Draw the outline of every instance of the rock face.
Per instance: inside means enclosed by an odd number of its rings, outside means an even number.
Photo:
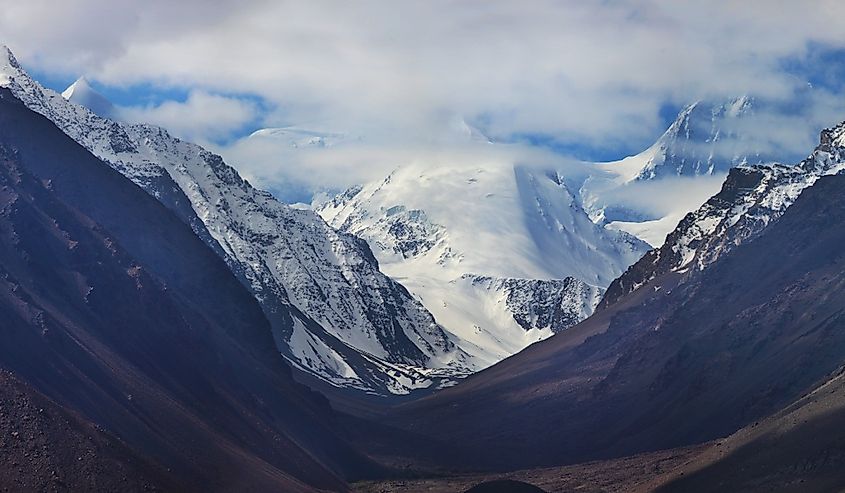
[[[0,315],[3,343],[0,347],[0,365],[53,401],[105,429],[138,454],[171,471],[195,490],[247,489],[292,491],[343,490],[345,479],[369,470],[369,462],[354,451],[334,423],[335,416],[323,398],[295,382],[273,343],[270,326],[255,298],[232,274],[223,261],[173,212],[69,138],[50,121],[25,107],[9,89],[0,89]]]
[[[661,273],[598,312],[585,321],[474,376],[455,387],[397,409],[394,424],[454,445],[455,456],[476,458],[484,468],[515,467],[571,463],[697,443],[727,435],[786,406],[845,362],[845,275],[840,267],[845,260],[841,246],[845,238],[845,176],[816,176],[812,173],[834,173],[844,158],[838,149],[842,135],[840,126],[824,133],[821,146],[777,190],[795,191],[789,207],[764,222],[768,225],[737,242],[716,240],[745,220],[729,221],[706,244],[731,244],[713,256],[701,256],[708,249],[698,249],[686,267]],[[750,225],[754,212],[779,210],[767,200],[763,209],[755,200],[745,211]],[[801,186],[800,196],[789,184]]]
[[[73,139],[163,203],[193,229],[195,233],[225,261],[241,282],[253,292],[270,320],[278,348],[293,366],[329,384],[383,394],[404,394],[471,371],[466,355],[454,346],[429,312],[399,284],[380,272],[378,263],[365,242],[332,228],[314,212],[287,207],[265,192],[255,189],[219,157],[198,146],[172,137],[163,129],[147,125],[130,125],[108,120],[42,87],[24,73],[11,54],[5,48],[0,59],[0,70],[10,91],[31,109],[47,117]]]
[[[520,327],[527,331],[538,329],[549,329],[554,333],[558,333],[575,325],[589,316],[603,291],[598,288],[590,286],[571,277],[560,280],[504,279],[481,276],[467,276],[473,286],[483,289],[504,300],[505,309],[511,314]]]

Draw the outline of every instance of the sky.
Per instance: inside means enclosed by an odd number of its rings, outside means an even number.
[[[719,100],[748,94],[767,102],[757,127],[787,160],[811,151],[819,129],[845,119],[845,32],[837,20],[845,18],[845,2],[837,0],[703,2],[646,0],[642,1],[393,1],[145,0],[0,1],[0,39],[44,85],[60,90],[83,74],[131,120],[155,123],[220,153],[252,181],[290,201],[307,200],[314,191],[336,189],[379,178],[406,162],[557,160],[609,161],[639,152],[655,141],[683,106],[698,99]],[[262,127],[291,127],[309,131],[252,139],[248,135]],[[505,144],[502,156],[490,158],[487,140]]]

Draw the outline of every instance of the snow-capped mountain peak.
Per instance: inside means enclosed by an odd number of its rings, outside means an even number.
[[[770,149],[770,136],[765,135],[765,124],[758,128],[758,116],[764,124],[767,118],[756,113],[763,105],[747,95],[719,102],[697,101],[684,107],[673,122],[653,144],[638,154],[613,162],[595,163],[596,173],[588,177],[580,191],[581,198],[591,218],[598,223],[628,232],[658,248],[686,213],[695,209],[715,193],[729,170],[737,166],[763,164],[774,162],[774,153],[762,149]],[[676,193],[681,187],[688,192],[683,194]],[[661,196],[673,198],[661,200]]]
[[[20,66],[11,50],[8,46],[4,44],[0,44],[0,63],[3,67],[7,67],[11,69],[20,69]]]
[[[0,61],[5,87],[28,107],[51,120],[70,137],[166,205],[218,254],[258,299],[272,325],[278,348],[292,365],[328,383],[370,392],[402,394],[434,385],[478,368],[461,349],[457,348],[434,318],[405,288],[382,273],[368,246],[356,237],[336,231],[313,211],[290,208],[276,200],[271,194],[254,188],[219,157],[196,145],[177,139],[160,127],[111,121],[39,85],[22,70],[8,49],[6,59]],[[84,83],[71,92],[72,99]]]
[[[0,87],[6,87],[11,84],[13,75],[20,70],[20,66],[11,50],[5,45],[0,45]]]
[[[754,114],[754,101],[751,97],[743,96],[719,103],[698,101],[684,108],[674,122],[652,147],[643,153],[648,158],[643,166],[635,176],[635,180],[647,180],[670,176],[682,176],[709,175],[726,172],[731,168],[741,164],[756,164],[765,161],[765,157],[751,142],[744,142],[747,136],[736,129],[743,118]]]
[[[82,76],[60,94],[63,98],[74,103],[84,106],[99,116],[106,118],[116,118],[116,113],[114,105],[106,98],[94,89],[86,77]]]
[[[384,179],[353,188],[314,208],[333,226],[367,239],[385,272],[402,282],[426,306],[466,352],[489,364],[511,355],[534,342],[572,326],[590,314],[604,287],[647,250],[649,246],[624,232],[608,230],[592,221],[556,171],[525,166],[484,163],[434,167],[420,163],[398,168]]]
[[[93,91],[88,80],[86,76],[81,76],[66,89],[60,94],[68,101],[76,92],[77,94],[86,92]]]
[[[742,121],[754,114],[755,103],[753,97],[741,96],[723,102],[697,101],[684,107],[670,126],[652,146],[640,153],[617,162],[603,163],[601,168],[616,176],[620,183],[664,178],[721,174],[738,165],[763,163],[771,160],[758,147],[742,128]]]

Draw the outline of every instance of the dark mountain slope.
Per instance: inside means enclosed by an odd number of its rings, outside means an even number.
[[[695,443],[730,434],[744,425],[781,408],[845,360],[845,273],[842,269],[845,256],[841,246],[845,240],[845,176],[824,177],[807,189],[779,220],[754,239],[727,252],[707,268],[665,273],[571,330],[536,345],[453,388],[399,409],[393,417],[394,424],[448,441],[451,449],[471,463],[486,467],[520,467],[569,463]]]
[[[758,491],[843,491],[845,487],[845,372],[841,368],[834,377],[776,414],[741,430],[724,440],[720,440],[683,469],[683,475],[675,471],[675,480],[657,490],[663,492]]]
[[[341,477],[358,475],[369,467],[340,436],[325,400],[294,382],[276,350],[260,307],[220,260],[185,224],[146,193],[80,147],[47,120],[25,108],[5,90],[0,90],[0,180],[0,329],[4,343],[0,348],[0,364],[63,406],[68,406],[108,430],[134,449],[193,481],[197,487],[308,490],[304,483],[321,488],[345,489]]]

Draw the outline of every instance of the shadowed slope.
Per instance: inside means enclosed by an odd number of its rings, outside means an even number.
[[[705,492],[729,489],[747,491],[842,491],[845,485],[845,374],[841,368],[835,376],[794,403],[765,420],[756,422],[724,440],[720,441],[684,468],[685,474],[674,473],[676,480],[658,490],[662,492]]]

